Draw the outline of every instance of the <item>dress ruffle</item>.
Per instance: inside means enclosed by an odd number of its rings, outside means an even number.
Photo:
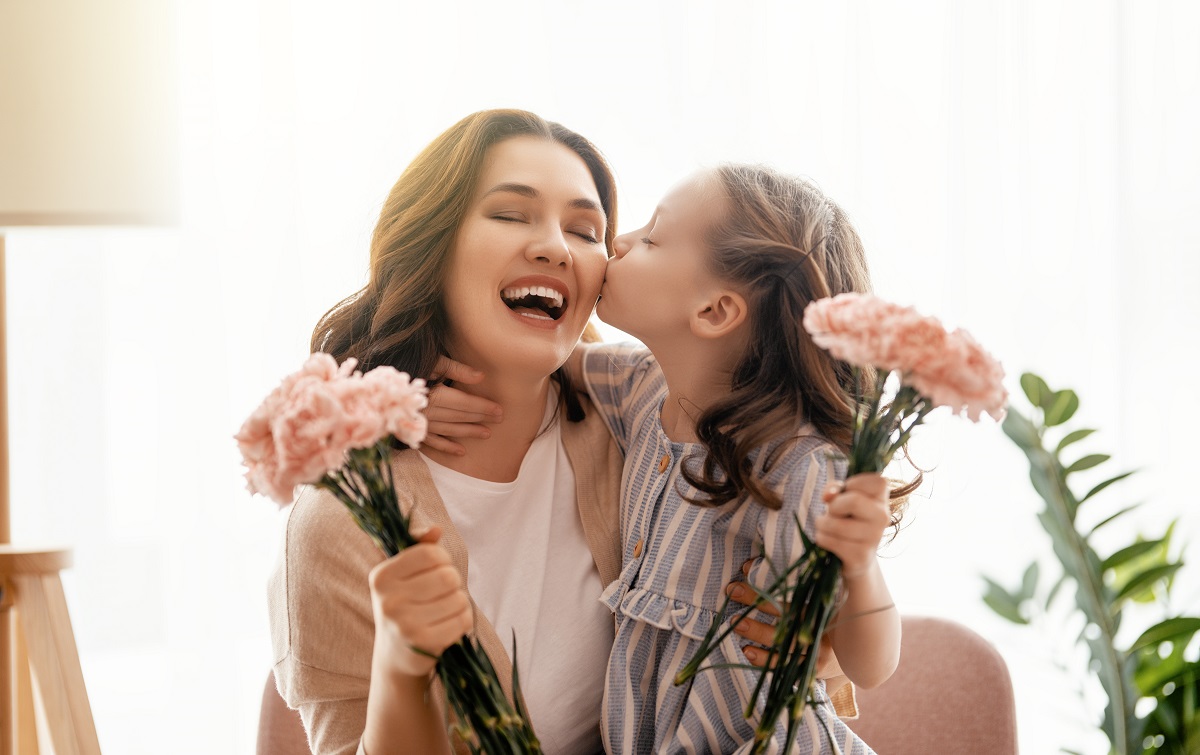
[[[639,621],[664,630],[673,630],[693,640],[702,640],[720,614],[715,611],[700,607],[646,589],[636,588],[617,590],[610,596],[607,590],[603,599],[616,614]]]

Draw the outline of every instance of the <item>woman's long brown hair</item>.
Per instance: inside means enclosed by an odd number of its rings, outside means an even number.
[[[341,301],[320,318],[311,337],[311,350],[328,352],[340,361],[356,357],[363,372],[385,364],[419,377],[432,377],[438,357],[446,353],[448,322],[444,306],[445,273],[456,233],[470,205],[488,148],[515,136],[536,136],[562,144],[576,153],[588,167],[607,217],[605,240],[611,257],[617,214],[615,187],[612,173],[598,149],[579,134],[524,110],[488,110],[469,115],[442,133],[407,166],[387,197],[371,241],[369,282],[363,289]],[[561,385],[560,393],[569,419],[577,422],[584,414],[562,368],[553,375]]]
[[[733,369],[731,394],[702,413],[697,422],[697,435],[708,451],[698,474],[683,467],[686,480],[708,496],[707,503],[717,505],[748,495],[772,509],[781,506],[778,495],[761,482],[762,470],[769,469],[789,444],[779,444],[757,473],[750,465],[750,451],[782,438],[793,438],[806,421],[844,453],[849,451],[856,407],[862,400],[861,387],[874,384],[874,370],[864,367],[856,385],[852,367],[816,345],[802,326],[803,310],[811,301],[847,292],[870,293],[871,283],[862,242],[843,210],[811,183],[758,165],[724,165],[713,171],[727,209],[708,234],[710,270],[743,291],[748,298],[750,332],[746,352]],[[898,524],[902,500],[921,483],[919,478],[892,491],[893,521]]]

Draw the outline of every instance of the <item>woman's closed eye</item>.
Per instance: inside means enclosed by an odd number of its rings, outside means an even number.
[[[569,232],[592,244],[596,244],[600,243],[597,232],[593,229],[589,228],[577,228],[575,229],[570,229]]]

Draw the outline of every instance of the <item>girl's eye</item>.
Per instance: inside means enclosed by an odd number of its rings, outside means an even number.
[[[644,237],[640,240],[646,245],[651,246],[655,245],[653,241],[648,237]]]

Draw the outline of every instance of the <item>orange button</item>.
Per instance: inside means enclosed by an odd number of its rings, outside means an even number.
[[[665,473],[669,466],[670,466],[671,458],[669,455],[664,455],[661,459],[657,470],[661,473]]]
[[[643,541],[639,539],[635,545],[633,552],[633,555],[635,558],[640,557],[643,549]]]

